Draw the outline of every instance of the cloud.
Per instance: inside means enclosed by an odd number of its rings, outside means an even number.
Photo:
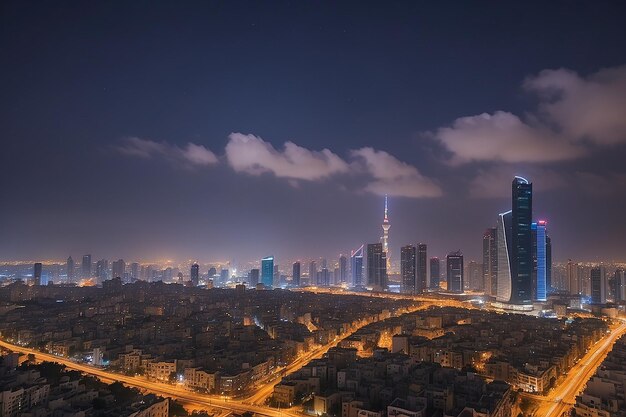
[[[351,156],[365,165],[365,169],[372,179],[365,187],[365,190],[374,194],[383,195],[399,196],[416,198],[425,197],[438,197],[442,195],[442,190],[434,181],[420,174],[418,170],[413,166],[399,160],[385,151],[376,150],[370,147],[365,147],[360,149],[351,151]]]
[[[574,72],[566,69],[550,70],[544,70],[537,75],[526,80],[524,86],[528,91],[535,92],[544,100],[539,106],[541,114],[550,121],[556,123],[564,135],[572,140],[587,140],[600,145],[612,145],[626,142],[626,66],[599,70],[585,79]]]
[[[161,157],[167,159],[176,164],[184,164],[183,167],[196,166],[204,166],[216,164],[219,161],[215,154],[202,145],[198,145],[190,142],[183,148],[163,142],[158,142],[137,137],[129,137],[124,140],[122,145],[115,147],[118,151],[126,155],[148,159],[156,157]]]
[[[541,163],[579,158],[590,152],[589,143],[599,146],[608,146],[626,142],[626,66],[600,70],[584,79],[572,71],[564,69],[542,71],[537,76],[528,78],[524,83],[525,90],[534,94],[539,98],[538,111],[529,113],[523,119],[509,112],[499,111],[455,119],[451,126],[437,129],[433,135],[452,153],[449,163],[460,164],[478,161],[496,161],[510,163]]]
[[[459,118],[455,120],[452,126],[438,129],[435,136],[453,153],[451,163],[458,164],[476,161],[499,161],[512,163],[527,162],[546,162],[570,159],[578,157],[584,154],[583,148],[567,141],[545,128],[528,124],[512,113],[498,111],[493,114],[484,113],[480,115]]]
[[[534,191],[546,191],[566,186],[571,181],[565,175],[553,170],[535,166],[529,167],[520,167],[512,165],[498,165],[484,169],[479,169],[477,173],[469,182],[468,187],[470,197],[475,198],[510,198],[511,194],[511,180],[517,175],[531,179]]]
[[[271,173],[278,177],[293,180],[301,180],[312,181],[325,179],[336,174],[349,172],[349,165],[337,155],[327,149],[319,151],[312,151],[289,141],[285,143],[282,150],[277,150],[269,143],[257,136],[249,134],[233,133],[229,135],[229,140],[225,150],[228,163],[237,172],[243,172],[253,175],[259,175],[265,173]]]

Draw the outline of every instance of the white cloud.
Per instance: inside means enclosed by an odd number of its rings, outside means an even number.
[[[546,162],[570,159],[583,155],[584,151],[582,147],[571,143],[555,134],[546,128],[538,126],[531,126],[512,113],[498,111],[493,114],[484,113],[480,115],[460,118],[456,119],[451,127],[437,129],[436,136],[453,154],[451,163],[458,164],[476,161],[499,161],[511,163],[528,162]]]
[[[124,154],[148,159],[155,157],[161,157],[169,160],[174,163],[181,164],[185,167],[194,166],[203,166],[215,164],[219,161],[215,154],[202,145],[198,145],[190,142],[183,148],[163,142],[159,142],[135,137],[129,137],[123,140],[123,144],[115,148],[120,152]]]
[[[568,184],[568,179],[562,174],[553,170],[534,166],[528,167],[519,167],[512,165],[497,165],[492,167],[478,170],[477,174],[470,181],[468,187],[470,196],[474,198],[510,198],[511,194],[511,181],[517,175],[531,179],[533,183],[533,187],[534,191],[544,191],[562,187]]]
[[[285,142],[283,150],[277,150],[269,143],[259,137],[249,134],[233,133],[229,135],[229,140],[225,150],[227,159],[231,167],[236,171],[256,175],[271,173],[277,177],[295,180],[304,180],[311,181],[324,179],[336,174],[348,172],[349,168],[348,164],[338,156],[329,150],[313,151],[297,145],[292,142]]]
[[[626,142],[626,66],[599,70],[585,79],[572,71],[564,69],[542,71],[537,76],[527,79],[524,85],[527,90],[537,93],[545,101],[539,105],[541,114],[551,122],[557,123],[563,134],[571,140],[587,140],[600,145],[612,145],[618,143]]]
[[[434,135],[452,154],[451,163],[458,164],[476,161],[497,161],[511,163],[541,163],[579,158],[589,152],[588,143],[605,146],[626,142],[626,66],[600,70],[584,79],[571,70],[545,70],[524,82],[524,87],[527,91],[536,93],[540,99],[538,112],[528,114],[525,120],[509,112],[499,111],[456,119],[450,127],[439,128]]]
[[[365,147],[360,149],[351,151],[351,156],[364,163],[367,172],[373,179],[366,185],[365,190],[374,194],[383,195],[399,196],[416,198],[423,197],[438,197],[442,195],[442,190],[434,181],[424,176],[413,166],[403,162],[386,152],[374,149],[370,147]]]

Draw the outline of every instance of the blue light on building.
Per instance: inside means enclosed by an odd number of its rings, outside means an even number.
[[[269,288],[273,288],[274,266],[274,256],[269,256],[262,259],[261,272],[261,281],[263,285]]]

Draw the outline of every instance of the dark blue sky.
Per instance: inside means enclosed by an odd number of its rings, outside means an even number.
[[[460,248],[470,258],[479,258],[483,229],[494,224],[498,212],[510,208],[509,183],[516,172],[535,182],[535,216],[548,219],[556,259],[626,259],[626,125],[626,81],[626,10],[621,2],[438,2],[429,5],[418,2],[4,2],[1,8],[0,126],[1,152],[0,259],[62,258],[89,252],[98,257],[252,260],[270,253],[280,258],[331,256],[379,239],[383,192],[390,193],[391,247],[398,254],[400,245],[424,240],[435,257]],[[285,141],[299,145],[295,154],[284,153]],[[254,145],[269,150],[266,158],[258,157]]]

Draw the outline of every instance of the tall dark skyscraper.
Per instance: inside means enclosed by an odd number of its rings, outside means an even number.
[[[317,280],[318,272],[317,265],[315,261],[311,261],[309,264],[309,285],[316,285],[318,284]]]
[[[257,284],[259,284],[260,270],[255,268],[256,269],[251,269],[248,275],[248,282],[251,287],[256,287]]]
[[[552,280],[552,252],[551,237],[546,233],[546,285],[547,295],[554,291]]]
[[[409,294],[416,294],[416,259],[417,255],[416,247],[412,245],[406,245],[401,248],[401,267],[402,289],[403,292]]]
[[[387,262],[386,257],[386,253],[383,251],[383,243],[367,244],[367,285],[377,291],[382,291],[387,289],[387,271],[386,266]]]
[[[200,278],[199,265],[195,263],[191,265],[190,275],[190,279],[192,283],[193,286],[198,286],[199,284],[199,276]]]
[[[98,283],[100,284],[106,280],[108,279],[108,274],[109,264],[108,260],[104,259],[100,259],[96,264],[96,275]]]
[[[604,266],[600,266],[591,269],[591,295],[592,303],[597,304],[605,304],[607,301],[607,283],[606,270]]]
[[[72,282],[74,282],[75,274],[75,265],[74,261],[71,256],[69,256],[66,263],[66,267],[67,281],[71,283]]]
[[[437,257],[430,257],[430,289],[440,289],[440,259]]]
[[[112,266],[112,278],[116,278],[118,277],[124,279],[126,265],[123,259],[120,259],[116,261],[113,261]]]
[[[37,285],[37,286],[41,285],[42,281],[41,282],[42,276],[42,263],[36,263],[34,264],[33,277],[33,285]]]
[[[272,288],[274,279],[274,256],[268,256],[263,258],[261,262],[261,281],[264,286],[268,288]]]
[[[130,274],[131,282],[134,282],[140,279],[140,267],[139,263],[135,262],[130,265]]]
[[[455,293],[463,293],[464,289],[464,278],[463,280],[464,269],[463,254],[459,251],[448,253],[446,260],[447,268],[447,288],[448,292]]]
[[[347,282],[347,260],[346,256],[342,255],[340,255],[339,260],[339,281],[338,283],[342,284],[346,282]]]
[[[547,277],[547,229],[546,231],[547,222],[543,221],[540,221],[531,223],[531,232],[533,248],[533,262],[532,287],[533,299],[537,301],[546,301],[548,292]]]
[[[532,184],[522,177],[515,177],[512,183],[512,210],[499,215],[497,230],[498,264],[497,300],[504,303],[519,305],[532,305],[533,244],[531,227],[532,219]]]
[[[351,260],[352,286],[358,287],[363,285],[363,269],[364,245],[361,245],[358,249],[351,251]]]
[[[91,270],[92,268],[91,255],[89,254],[85,255],[83,255],[82,260],[81,278],[90,278],[92,275]]]
[[[300,277],[301,263],[298,261],[293,263],[292,270],[292,285],[299,287],[300,285]]]
[[[483,235],[483,282],[485,294],[491,296],[496,296],[497,292],[497,271],[498,267],[497,246],[497,228],[488,228]]]
[[[616,303],[626,301],[626,273],[624,269],[619,269],[619,268],[615,271],[614,278],[614,283],[615,289],[614,300]]]
[[[423,293],[427,288],[427,264],[428,260],[427,255],[427,245],[422,243],[417,245],[416,268],[416,284],[415,293]]]

